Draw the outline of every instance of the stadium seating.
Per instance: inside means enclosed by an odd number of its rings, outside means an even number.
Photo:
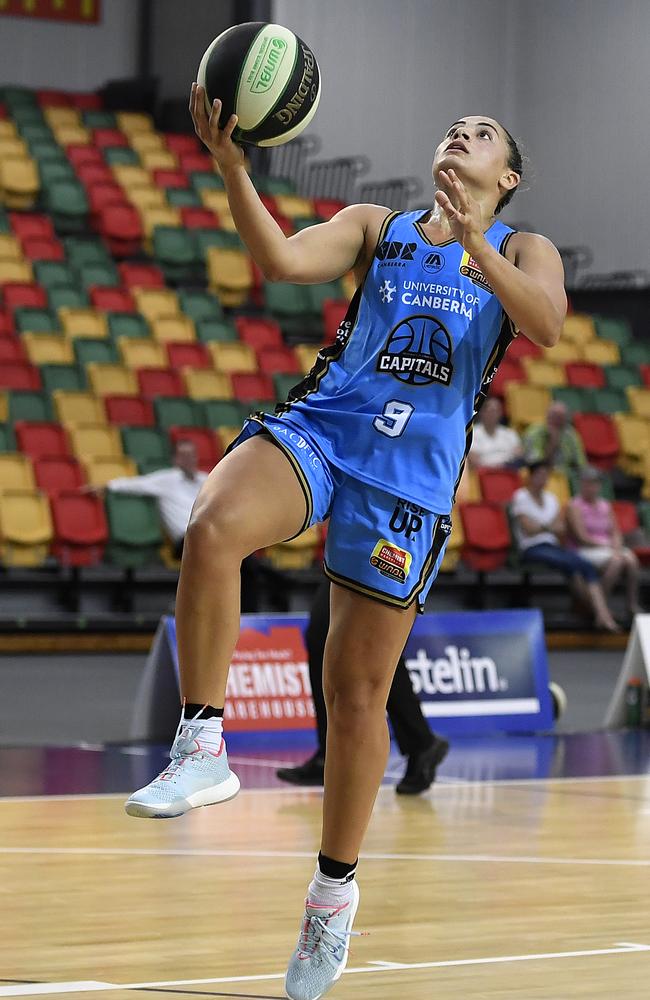
[[[463,559],[469,567],[480,573],[497,569],[505,566],[509,553],[511,542],[507,517],[501,504],[482,502],[474,503],[466,502],[458,505],[464,533]]]
[[[108,527],[102,501],[97,496],[64,489],[52,495],[50,499],[53,525],[52,553],[62,565],[76,567],[92,565],[101,561],[108,536]]]
[[[53,533],[49,501],[45,494],[35,490],[21,489],[2,489],[0,493],[0,562],[7,566],[26,567],[40,566],[46,561]]]

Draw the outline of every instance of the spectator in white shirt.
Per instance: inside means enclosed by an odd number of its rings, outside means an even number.
[[[503,415],[503,405],[497,397],[489,397],[480,409],[474,429],[469,461],[472,467],[512,467],[520,464],[523,454],[523,447],[519,436],[514,429],[504,426],[501,422]]]

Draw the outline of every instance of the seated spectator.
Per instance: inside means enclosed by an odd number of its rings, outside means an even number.
[[[515,430],[502,424],[503,408],[501,401],[496,397],[489,397],[480,409],[474,429],[471,448],[469,454],[469,464],[473,467],[516,467],[523,458],[523,447],[519,436]]]
[[[579,555],[588,560],[601,574],[601,582],[605,594],[609,594],[621,577],[625,577],[626,597],[630,615],[641,613],[642,609],[639,604],[639,564],[635,553],[624,545],[622,536],[615,519],[611,503],[600,495],[602,477],[598,469],[587,466],[581,473],[579,494],[571,499],[567,511],[567,521],[570,534]]]
[[[541,461],[529,464],[529,479],[526,485],[515,492],[511,506],[514,523],[514,532],[524,565],[531,563],[542,563],[566,575],[588,603],[593,613],[595,627],[608,632],[620,631],[607,605],[603,590],[598,579],[598,573],[593,564],[574,551],[562,547],[561,540],[565,533],[565,519],[556,496],[545,489],[550,469],[548,462]]]
[[[586,458],[581,439],[572,425],[568,409],[564,403],[554,402],[549,407],[545,424],[531,425],[524,434],[523,442],[526,463],[545,462],[551,467],[568,475],[586,465]]]

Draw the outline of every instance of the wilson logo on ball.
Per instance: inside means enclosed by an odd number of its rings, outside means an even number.
[[[263,93],[270,89],[284,57],[287,51],[287,45],[283,38],[273,37],[265,45],[265,49],[262,59],[262,65],[255,76],[254,69],[246,82],[250,84],[251,93]]]

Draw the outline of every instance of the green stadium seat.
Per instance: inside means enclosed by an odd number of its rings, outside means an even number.
[[[134,313],[127,313],[109,312],[107,315],[109,334],[114,343],[117,343],[120,337],[126,337],[142,339],[150,336],[150,331],[146,320],[142,315]]]
[[[167,188],[167,200],[170,205],[174,207],[200,207],[202,203],[196,191],[190,189],[172,188]]]
[[[606,366],[603,368],[608,388],[625,390],[629,386],[637,386],[641,385],[641,376],[638,368],[626,365],[618,366]]]
[[[334,281],[305,286],[308,291],[311,305],[311,312],[321,315],[323,304],[326,300],[338,300],[345,299],[345,295],[343,287],[339,280]]]
[[[131,165],[140,166],[140,160],[136,151],[128,147],[105,147],[103,150],[104,161],[110,166],[119,165]]]
[[[41,365],[40,370],[43,388],[50,393],[58,389],[69,391],[82,391],[87,388],[86,373],[76,365],[53,365]]]
[[[34,275],[38,283],[48,290],[55,287],[70,287],[75,285],[77,281],[74,269],[65,263],[54,261],[38,261],[33,263]]]
[[[646,502],[641,502],[638,507],[641,525],[646,535],[650,536],[650,503]]]
[[[155,561],[158,557],[158,550],[164,541],[156,500],[152,497],[118,493],[107,489],[105,496],[105,505],[109,531],[109,539],[105,552],[106,561],[127,569],[134,569]]]
[[[89,300],[86,292],[72,285],[66,286],[59,286],[49,289],[48,294],[49,305],[53,310],[57,310],[62,307],[71,308],[83,308],[89,306]]]
[[[58,318],[52,310],[33,307],[17,307],[14,312],[14,320],[17,331],[21,333],[29,332],[36,333],[57,333],[60,329]]]
[[[201,405],[197,401],[180,397],[158,397],[153,400],[157,424],[161,429],[166,430],[173,426],[186,427],[202,426],[202,418]]]
[[[282,401],[286,400],[290,390],[299,383],[301,379],[301,375],[297,374],[283,374],[279,373],[272,376],[276,394],[276,398]]]
[[[52,164],[56,163],[65,165],[68,164],[64,150],[54,141],[41,140],[41,141],[31,143],[29,148],[31,157],[36,160],[40,172],[45,164]]]
[[[210,319],[204,319],[196,322],[196,329],[197,339],[204,343],[208,343],[212,341],[229,342],[233,342],[239,339],[236,328],[229,322],[224,320]]]
[[[56,231],[66,233],[83,232],[86,228],[89,210],[88,201],[83,186],[76,180],[58,180],[43,187],[43,195],[44,204],[53,221]]]
[[[121,427],[122,442],[125,454],[135,460],[138,464],[144,461],[155,460],[161,462],[162,466],[169,467],[171,463],[171,454],[167,435],[160,430],[148,427]]]
[[[583,408],[596,413],[611,414],[619,412],[629,412],[629,402],[624,389],[608,388],[600,388],[596,389],[588,389],[584,390],[588,406]]]
[[[290,178],[284,177],[274,177],[266,175],[256,175],[252,179],[256,188],[259,193],[272,196],[277,195],[293,195],[297,194],[294,182]]]
[[[217,297],[208,292],[181,290],[178,293],[181,311],[195,322],[208,319],[223,320],[223,310]]]
[[[225,400],[207,400],[202,403],[204,421],[204,425],[211,428],[228,427],[235,427],[240,425],[245,415],[241,404],[235,401]]]
[[[562,386],[553,388],[552,394],[555,401],[564,403],[572,413],[586,411],[590,409],[584,389],[575,387]]]
[[[597,335],[601,339],[613,341],[623,348],[632,340],[633,336],[632,330],[628,321],[622,318],[614,318],[595,315],[593,317]]]
[[[7,393],[8,399],[8,419],[13,424],[18,421],[39,422],[49,422],[55,419],[50,397],[44,393],[28,391],[10,391]]]
[[[152,240],[152,256],[162,269],[166,279],[169,283],[191,282],[193,277],[199,275],[203,269],[202,264],[198,256],[196,243],[189,231],[179,227],[157,226],[153,229]]]
[[[16,444],[13,432],[13,427],[9,424],[0,424],[0,453],[7,452],[12,452],[16,450]]]
[[[115,344],[109,339],[94,339],[76,338],[74,342],[74,351],[78,365],[84,368],[87,363],[92,362],[104,364],[118,364],[120,360]]]
[[[91,129],[100,128],[113,129],[117,128],[116,118],[113,112],[102,110],[89,109],[82,112],[82,119],[85,127]]]
[[[634,366],[647,363],[650,363],[650,342],[633,341],[624,346],[624,355],[626,364],[630,366]]]
[[[82,286],[87,290],[93,286],[112,287],[118,287],[121,283],[120,276],[116,265],[111,260],[110,264],[89,263],[84,265],[79,268],[79,275]]]
[[[198,192],[205,188],[220,190],[225,190],[224,180],[215,173],[198,171],[191,174],[191,183],[194,190]]]
[[[6,234],[11,232],[11,228],[8,216],[6,211],[2,205],[0,205],[0,234]]]
[[[238,233],[217,229],[204,229],[196,228],[193,233],[197,248],[197,253],[201,258],[205,258],[207,251],[210,247],[215,247],[225,249],[242,249],[243,245]]]
[[[74,268],[79,268],[88,264],[103,264],[108,265],[112,263],[112,259],[107,249],[99,239],[85,237],[69,236],[63,239],[67,259]]]
[[[53,134],[48,125],[40,122],[24,122],[19,128],[21,138],[26,141],[31,151],[33,144],[42,142],[49,143],[55,142]]]
[[[41,183],[43,190],[45,202],[49,209],[48,193],[54,185],[65,183],[76,183],[76,176],[72,167],[67,160],[52,159],[38,160],[38,169]],[[37,144],[41,146],[44,144]]]
[[[282,282],[268,282],[264,285],[266,308],[280,324],[284,332],[300,336],[303,340],[308,339],[305,335],[313,327],[316,320],[320,320],[320,313],[315,311],[312,301],[312,296],[308,286],[298,285]]]
[[[141,475],[146,475],[150,473],[158,471],[161,469],[166,469],[170,467],[170,462],[163,459],[152,457],[153,458],[144,459],[138,462],[137,461],[138,473]]]

